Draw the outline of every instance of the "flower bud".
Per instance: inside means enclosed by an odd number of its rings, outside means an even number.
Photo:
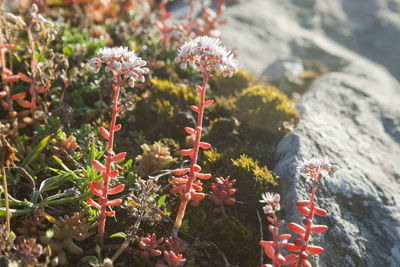
[[[119,71],[121,68],[121,64],[119,62],[115,61],[113,61],[112,64],[113,68],[115,72],[119,72]]]
[[[35,13],[39,12],[38,11],[38,7],[35,3],[33,4],[32,5],[30,9],[30,12]]]
[[[135,79],[132,77],[130,77],[128,83],[129,81],[129,85],[132,89],[135,85]]]

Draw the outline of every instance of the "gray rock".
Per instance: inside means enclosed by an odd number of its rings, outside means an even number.
[[[326,224],[330,229],[322,235],[316,235],[310,243],[324,247],[325,251],[319,257],[313,256],[313,262],[318,266],[399,266],[400,262],[400,181],[400,171],[398,167],[400,160],[399,128],[400,108],[399,84],[383,70],[371,65],[353,63],[339,72],[330,73],[318,79],[300,101],[301,121],[293,133],[283,139],[278,146],[276,153],[277,163],[274,170],[281,176],[281,191],[283,198],[281,203],[284,209],[286,221],[301,222],[301,216],[294,205],[296,200],[309,198],[312,184],[296,174],[296,159],[307,158],[320,155],[328,155],[340,168],[335,178],[322,179],[317,187],[316,200],[317,205],[327,210],[329,214],[325,217],[316,217],[316,222]]]

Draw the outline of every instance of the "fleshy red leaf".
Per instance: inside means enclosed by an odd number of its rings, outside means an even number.
[[[193,105],[190,106],[191,110],[193,110],[195,112],[199,112],[199,108]]]
[[[199,145],[199,146],[204,149],[208,149],[212,146],[208,143],[204,142],[200,142]]]
[[[127,153],[126,152],[123,152],[119,153],[111,158],[111,159],[113,162],[117,162],[123,160],[126,156]]]
[[[272,246],[265,246],[264,249],[265,254],[270,258],[272,259],[274,258],[275,250]]]
[[[320,254],[325,250],[321,247],[317,246],[308,245],[306,249],[306,250],[312,254]]]
[[[110,178],[114,178],[118,176],[119,172],[118,170],[113,170],[109,172],[109,176]]]
[[[295,223],[291,222],[290,224],[289,222],[289,226],[292,231],[298,234],[303,234],[305,233],[305,229],[301,226]]]
[[[187,156],[192,157],[193,153],[193,149],[182,149],[181,148],[180,153],[182,156]]]
[[[310,209],[306,207],[301,207],[299,206],[297,207],[300,213],[305,216],[309,216],[310,212]]]
[[[116,110],[116,111],[118,114],[121,110],[122,112],[123,106],[124,105],[120,105]]]
[[[195,171],[194,176],[200,179],[207,179],[211,178],[212,175],[208,173],[207,174],[196,172]]]
[[[90,188],[93,193],[98,196],[102,196],[103,192],[103,187],[99,182],[95,181],[92,181],[94,182],[90,182],[89,185]]]
[[[189,127],[185,127],[184,129],[187,133],[191,135],[195,133],[195,130],[193,128]]]
[[[325,232],[328,228],[327,226],[323,225],[314,225],[312,226],[311,227],[311,231],[315,233],[321,233]]]
[[[30,108],[31,107],[31,103],[29,101],[21,99],[16,99],[17,103],[22,107],[26,108]]]
[[[200,172],[201,171],[201,167],[197,164],[194,164],[194,171],[196,172]]]
[[[192,200],[198,201],[204,199],[205,196],[204,193],[200,193],[192,191],[190,192],[191,196],[191,200]]]
[[[121,130],[122,127],[121,124],[117,124],[116,126],[115,124],[114,131],[117,131]]]
[[[286,260],[285,259],[281,253],[279,253],[275,255],[274,260],[274,261],[280,265],[285,264]]]
[[[107,190],[109,191],[107,193],[110,195],[117,194],[123,191],[125,186],[124,184],[119,184],[119,185],[113,188]]]
[[[286,240],[291,238],[291,234],[281,234],[280,236],[279,234],[279,239],[282,240]]]
[[[101,206],[93,200],[91,198],[87,198],[86,200],[88,203],[89,204],[94,207],[98,209],[101,209]]]
[[[122,199],[115,199],[107,201],[106,205],[109,206],[117,206],[121,204],[122,203]]]
[[[304,267],[312,267],[311,263],[307,260],[306,259],[303,263]]]
[[[175,169],[173,172],[174,175],[182,175],[190,171],[190,168],[185,168],[183,169]]]
[[[309,200],[300,200],[296,202],[296,205],[299,207],[306,207],[312,204],[311,203]]]
[[[98,161],[97,160],[93,160],[92,162],[94,167],[98,170],[104,172],[106,171],[106,167]]]
[[[296,254],[289,254],[285,256],[284,255],[286,262],[285,260],[285,265],[287,265],[293,263],[296,259],[297,258]]]
[[[22,93],[18,93],[11,96],[11,100],[22,99],[26,97],[26,92],[20,92]]]
[[[100,127],[100,132],[103,137],[107,140],[109,140],[109,138],[110,134],[109,134],[108,130],[104,129],[106,128]]]
[[[211,104],[214,103],[214,100],[208,100],[204,102],[205,107],[206,106]]]
[[[107,211],[106,214],[106,216],[111,217],[115,216],[115,211]]]
[[[319,216],[325,216],[327,213],[327,211],[321,208],[315,207],[315,213]]]
[[[294,252],[300,252],[301,250],[301,248],[292,243],[288,243],[287,245],[286,243],[286,248],[291,251]]]

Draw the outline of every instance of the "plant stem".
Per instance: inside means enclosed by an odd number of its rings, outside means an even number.
[[[104,244],[104,235],[106,216],[107,204],[106,206],[107,199],[109,179],[109,175],[111,171],[111,166],[113,154],[114,154],[113,149],[114,136],[116,120],[117,112],[118,99],[119,95],[120,87],[122,84],[120,76],[116,76],[117,81],[117,85],[115,87],[113,86],[114,91],[113,102],[113,109],[109,132],[109,140],[107,150],[107,157],[106,170],[103,174],[103,182],[104,186],[100,203],[101,205],[101,210],[98,230],[99,236],[99,242],[102,247]]]
[[[274,228],[273,233],[273,239],[274,245],[273,245],[275,249],[275,255],[277,255],[279,254],[278,239],[278,233],[279,229],[277,225],[278,224],[277,219],[277,215],[276,217],[275,211],[272,213],[273,217],[273,224]],[[280,265],[277,263],[276,263],[275,259],[272,259],[273,266],[275,267],[279,267]]]
[[[312,222],[314,213],[315,209],[315,205],[314,200],[315,192],[319,173],[317,172],[318,173],[313,173],[312,178],[313,176],[314,182],[312,190],[312,193],[310,201],[311,203],[310,212],[308,216],[308,218],[311,222],[311,223],[306,226],[306,230],[304,240],[306,243],[302,248],[301,252],[300,250],[300,254],[301,254],[306,251],[311,233]],[[298,262],[297,267],[302,267],[305,260],[301,256]]]
[[[2,166],[1,169],[2,174],[3,178],[4,195],[5,199],[6,217],[6,228],[9,234],[11,232],[10,221],[10,213],[8,195],[8,191],[6,174],[4,166]]]
[[[201,94],[200,98],[198,115],[195,132],[195,139],[193,147],[193,154],[191,162],[189,174],[184,194],[181,201],[176,219],[172,233],[172,236],[176,237],[179,230],[180,229],[187,205],[190,200],[190,191],[195,178],[194,174],[195,170],[194,169],[197,164],[200,140],[201,138],[204,107],[206,88],[207,83],[209,75],[204,66],[203,70],[204,72],[202,84],[200,92]]]

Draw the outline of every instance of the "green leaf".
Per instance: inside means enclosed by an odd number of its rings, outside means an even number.
[[[94,256],[87,256],[83,257],[79,260],[83,263],[91,263],[97,266],[99,261],[98,262],[98,258]]]
[[[37,201],[39,197],[43,192],[54,189],[58,187],[62,184],[69,178],[72,176],[68,173],[65,174],[63,174],[55,176],[48,178],[41,182],[39,189],[33,192],[32,197],[32,202],[37,205]]]
[[[40,142],[25,158],[20,167],[27,168],[30,163],[36,158],[47,145],[50,139],[51,135],[49,135]]]
[[[53,155],[53,158],[60,164],[62,168],[66,171],[73,177],[78,180],[81,179],[64,164],[61,159],[60,160],[57,156]]]
[[[73,202],[85,199],[91,195],[92,194],[91,192],[87,192],[87,193],[81,195],[69,197],[67,197],[59,199],[47,201],[45,200],[41,202],[41,205],[56,205],[63,204],[71,202]]]
[[[166,195],[163,195],[158,201],[157,207],[160,208],[164,203],[166,199]]]
[[[123,232],[120,232],[116,233],[108,237],[110,238],[121,237],[119,238],[127,239],[127,235]]]
[[[18,216],[26,214],[31,212],[34,209],[27,208],[29,209],[20,209],[22,210],[14,209],[10,209],[11,214],[13,215],[11,216]],[[0,216],[6,216],[6,211],[5,207],[0,207]]]

